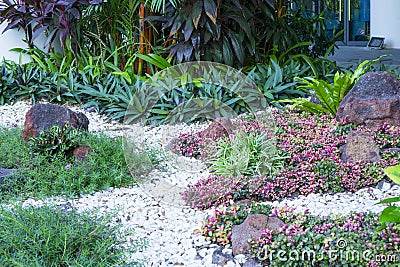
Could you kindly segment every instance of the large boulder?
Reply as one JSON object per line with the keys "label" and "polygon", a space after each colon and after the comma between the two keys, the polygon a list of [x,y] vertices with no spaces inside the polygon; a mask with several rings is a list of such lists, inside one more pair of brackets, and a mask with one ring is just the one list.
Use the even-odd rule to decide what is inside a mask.
{"label": "large boulder", "polygon": [[246,254],[250,252],[250,244],[248,243],[248,239],[257,240],[260,238],[264,230],[268,229],[272,231],[275,231],[282,227],[285,224],[277,217],[269,217],[263,214],[249,214],[242,224],[232,226],[232,234],[231,238],[232,244],[233,255]]}
{"label": "large boulder", "polygon": [[22,136],[25,141],[28,141],[30,137],[35,137],[39,135],[41,131],[49,130],[51,126],[58,125],[60,128],[64,126],[65,123],[69,121],[72,128],[76,128],[82,130],[88,130],[89,121],[87,117],[82,113],[73,111],[65,107],[57,105],[51,104],[36,104],[32,106],[26,114],[24,128],[22,132]]}
{"label": "large boulder", "polygon": [[375,127],[383,125],[384,123],[397,126],[400,126],[400,84],[394,75],[389,74],[385,72],[368,72],[362,76],[354,86],[343,99],[338,108],[336,117],[338,121],[343,121],[360,125],[363,124]]}

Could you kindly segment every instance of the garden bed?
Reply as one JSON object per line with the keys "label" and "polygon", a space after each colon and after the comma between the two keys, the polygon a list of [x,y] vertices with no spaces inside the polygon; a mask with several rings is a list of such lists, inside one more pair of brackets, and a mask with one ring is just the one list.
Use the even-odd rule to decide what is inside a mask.
{"label": "garden bed", "polygon": [[[319,248],[329,248],[333,249],[340,237],[349,243],[349,248],[356,251],[371,250],[372,255],[393,255],[391,259],[398,256],[399,247],[398,230],[392,227],[387,228],[384,232],[376,230],[378,214],[385,206],[373,204],[387,197],[400,195],[400,187],[384,180],[383,167],[397,164],[397,155],[387,155],[381,163],[371,164],[354,163],[345,165],[341,163],[338,146],[343,144],[345,135],[352,127],[340,126],[329,116],[312,116],[306,113],[297,113],[274,110],[276,149],[287,152],[279,154],[284,162],[284,167],[277,173],[280,189],[270,190],[279,194],[267,194],[264,187],[255,188],[254,193],[249,192],[244,185],[237,187],[231,182],[232,177],[223,178],[226,190],[230,192],[225,199],[214,202],[207,200],[208,207],[202,198],[198,199],[194,209],[187,207],[173,207],[147,195],[145,191],[133,184],[127,187],[121,184],[112,187],[124,187],[105,189],[89,187],[90,192],[79,190],[80,194],[66,198],[56,190],[27,199],[32,194],[22,188],[20,193],[30,193],[18,196],[24,206],[56,205],[62,209],[82,211],[93,210],[97,215],[110,216],[112,224],[122,224],[122,229],[127,231],[125,244],[133,250],[128,254],[130,260],[141,259],[152,264],[166,263],[205,266],[212,266],[214,257],[221,246],[225,252],[232,253],[229,237],[229,228],[232,223],[241,224],[249,210],[240,211],[234,202],[261,203],[272,206],[267,214],[273,214],[281,218],[286,225],[282,232],[265,234],[261,239],[252,241],[252,254],[231,256],[231,261],[238,267],[252,257],[265,265],[272,264],[281,267],[279,260],[272,261],[265,255],[265,251],[291,246],[300,251]],[[191,185],[187,188],[211,193],[217,187],[208,183],[219,180],[215,176],[211,179],[208,172],[203,172],[199,182],[190,178],[195,170],[190,168],[190,163],[211,167],[209,163],[178,156],[182,161],[186,174],[175,168],[155,170],[153,174],[165,177],[172,176]],[[154,128],[145,128],[149,138],[148,142],[159,148],[165,148],[168,144],[165,134],[189,138],[208,125],[192,127],[180,127],[162,126]],[[1,129],[11,141],[3,142],[16,151],[13,158],[2,157],[2,165],[11,168],[16,166],[3,164],[25,158],[18,155],[19,129],[10,118],[2,117],[8,129]],[[272,129],[270,124],[266,127],[261,120],[243,117],[234,124],[249,132],[265,133]],[[386,146],[397,147],[397,139],[389,136],[396,136],[397,128],[389,127],[372,133],[382,149]],[[122,136],[122,125],[105,123],[98,119],[92,129],[116,129],[108,132],[113,136]],[[324,160],[331,160],[339,166],[341,173],[346,172],[350,177],[343,180],[333,178],[336,174],[329,169],[332,165],[320,165]],[[73,169],[75,164],[61,161],[57,168],[68,178],[65,167],[69,163]],[[20,104],[18,116],[8,110],[8,114],[17,118],[30,106],[26,104]],[[244,176],[248,185],[257,184],[264,180]],[[326,257],[318,261],[319,266],[332,266]],[[348,262],[350,266],[368,263],[361,260]],[[334,181],[331,183],[318,183],[318,176],[327,175],[322,181]],[[287,166],[292,166],[292,176],[288,176]],[[285,179],[300,180],[291,185]],[[362,178],[356,179],[354,171],[358,171]],[[375,264],[372,258],[368,266],[380,266]],[[304,169],[300,176],[295,167]],[[110,172],[116,163],[109,162]],[[50,174],[42,170],[37,175]],[[396,266],[389,260],[386,266]],[[313,180],[306,179],[309,175],[314,176]],[[312,241],[304,243],[302,237]],[[297,156],[287,154],[292,150]],[[295,260],[286,266],[294,266]],[[3,111],[11,108],[4,105]],[[110,137],[104,136],[101,143]],[[191,148],[202,150],[201,146]],[[137,250],[135,244],[142,244]],[[197,208],[207,208],[203,212]],[[268,181],[271,187],[274,180]],[[346,185],[346,181],[355,181]],[[116,175],[105,175],[110,178]]]}

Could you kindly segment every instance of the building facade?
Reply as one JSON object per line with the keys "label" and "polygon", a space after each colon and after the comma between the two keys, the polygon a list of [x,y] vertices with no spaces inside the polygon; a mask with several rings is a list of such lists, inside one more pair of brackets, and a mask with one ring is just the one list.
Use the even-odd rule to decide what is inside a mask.
{"label": "building facade", "polygon": [[396,48],[400,49],[400,0],[371,0],[371,36],[385,37],[385,43],[388,48]]}
{"label": "building facade", "polygon": [[400,0],[310,0],[309,7],[318,12],[324,11],[324,15],[326,20],[326,32],[331,33],[337,32],[343,30],[340,40],[339,45],[356,46],[366,46],[371,37],[385,37],[384,45],[388,48],[396,48],[400,49]]}

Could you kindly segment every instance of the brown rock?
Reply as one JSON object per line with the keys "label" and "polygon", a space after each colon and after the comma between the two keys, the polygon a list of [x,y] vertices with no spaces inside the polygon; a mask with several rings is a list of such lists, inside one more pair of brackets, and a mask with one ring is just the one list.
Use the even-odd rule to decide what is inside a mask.
{"label": "brown rock", "polygon": [[342,160],[345,162],[358,161],[362,161],[375,162],[380,161],[381,157],[380,156],[380,151],[378,147],[372,137],[367,133],[359,131],[350,131],[347,137],[346,144],[342,150]]}
{"label": "brown rock", "polygon": [[244,263],[243,263],[242,267],[262,267],[262,265],[255,260],[256,259],[251,258],[249,259]]}
{"label": "brown rock", "polygon": [[212,257],[212,263],[217,265],[220,266],[224,266],[230,261],[234,261],[234,257],[230,254],[223,253],[223,247],[219,247],[213,252]]}
{"label": "brown rock", "polygon": [[57,125],[61,128],[68,120],[72,128],[77,128],[83,130],[88,130],[89,121],[87,117],[82,113],[73,111],[65,107],[57,105],[49,104],[36,104],[32,106],[26,114],[24,128],[22,132],[22,136],[25,141],[28,141],[30,137],[35,137],[39,135],[41,131],[49,130],[52,125]]}
{"label": "brown rock", "polygon": [[227,137],[231,134],[232,134],[234,130],[234,126],[229,118],[227,118],[221,117],[223,118],[218,118],[213,121],[208,128],[204,130],[201,134],[202,138],[206,138],[215,139],[213,140],[223,137]]}
{"label": "brown rock", "polygon": [[92,153],[93,151],[90,147],[85,145],[82,145],[75,148],[72,153],[75,158],[82,161],[86,159],[88,154]]}
{"label": "brown rock", "polygon": [[336,117],[338,121],[343,121],[360,125],[363,124],[370,126],[379,126],[385,123],[391,125],[400,126],[400,85],[395,76],[384,72],[368,72],[362,76],[341,102],[338,108]]}
{"label": "brown rock", "polygon": [[233,255],[246,254],[249,252],[250,246],[247,239],[257,240],[261,237],[263,230],[268,229],[274,231],[278,229],[284,225],[284,224],[279,218],[275,217],[269,217],[263,214],[249,214],[242,224],[238,225],[234,225],[232,228],[232,234],[231,238],[232,244]]}

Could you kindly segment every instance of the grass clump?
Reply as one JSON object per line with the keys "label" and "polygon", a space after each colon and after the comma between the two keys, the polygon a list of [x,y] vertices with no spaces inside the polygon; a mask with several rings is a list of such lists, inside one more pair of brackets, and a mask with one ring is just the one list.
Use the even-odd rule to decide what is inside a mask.
{"label": "grass clump", "polygon": [[[110,224],[110,216],[96,217],[88,213],[79,213],[73,210],[68,212],[49,206],[43,206],[39,208],[17,206],[10,208],[0,208],[0,251],[0,266],[7,266],[80,266],[140,266],[139,262],[131,261],[127,263],[129,250],[121,245],[123,241],[120,225]],[[133,246],[132,250],[138,249]]]}
{"label": "grass clump", "polygon": [[230,176],[240,176],[244,175],[248,176],[261,175],[272,175],[278,172],[283,166],[282,156],[280,156],[276,148],[274,140],[268,137],[265,133],[259,132],[253,132],[247,133],[243,131],[240,131],[230,139],[226,138],[217,142],[217,151],[209,162],[211,165],[210,170],[219,175]]}
{"label": "grass clump", "polygon": [[90,146],[93,152],[83,161],[60,154],[53,155],[50,161],[48,155],[44,154],[33,153],[28,144],[25,143],[21,136],[21,128],[2,128],[0,131],[0,166],[4,168],[19,169],[19,171],[10,178],[6,178],[3,183],[0,183],[0,201],[6,201],[14,198],[37,197],[47,197],[55,195],[63,195],[69,197],[73,197],[88,193],[105,189],[111,187],[119,187],[128,186],[136,183],[136,180],[130,175],[126,164],[122,147],[122,141],[118,138],[111,138],[103,134],[84,133],[81,139],[82,143]]}
{"label": "grass clump", "polygon": [[129,140],[124,140],[124,145],[125,159],[130,172],[138,181],[142,179],[152,171],[155,169],[157,169],[164,172],[168,170],[167,157],[165,153],[162,149],[157,147],[153,147],[146,143],[146,142],[142,144],[143,148],[139,146],[133,142],[129,142]]}

